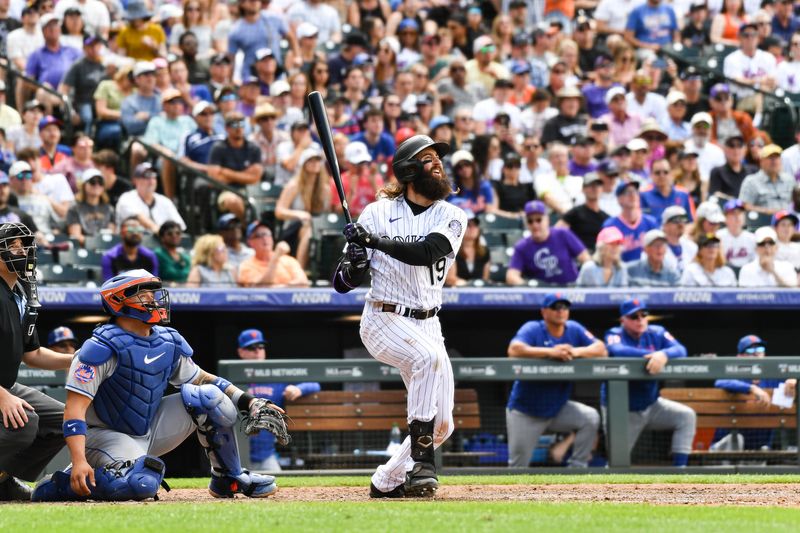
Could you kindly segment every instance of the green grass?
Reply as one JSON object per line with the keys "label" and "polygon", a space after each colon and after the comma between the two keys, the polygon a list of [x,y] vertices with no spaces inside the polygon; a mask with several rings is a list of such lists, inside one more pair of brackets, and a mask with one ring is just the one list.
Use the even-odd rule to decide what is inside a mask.
{"label": "green grass", "polygon": [[360,533],[373,531],[410,532],[512,531],[605,532],[631,531],[692,532],[724,531],[734,528],[740,531],[795,531],[800,514],[798,509],[653,506],[624,504],[576,504],[509,502],[476,503],[472,502],[418,502],[314,503],[261,501],[253,502],[240,500],[235,502],[203,504],[183,504],[161,503],[141,505],[90,504],[79,506],[10,505],[0,507],[0,530],[5,531],[104,531],[191,531],[260,532],[351,531]]}
{"label": "green grass", "polygon": [[[717,475],[657,475],[635,474],[581,475],[565,475],[530,475],[440,476],[440,482],[445,485],[493,484],[500,485],[545,484],[622,484],[685,483],[708,484],[754,483],[800,483],[800,475],[761,475],[755,474]],[[369,476],[336,476],[304,477],[278,476],[278,487],[310,487],[355,486],[369,487]],[[206,488],[209,478],[168,478],[167,481],[172,488]]]}

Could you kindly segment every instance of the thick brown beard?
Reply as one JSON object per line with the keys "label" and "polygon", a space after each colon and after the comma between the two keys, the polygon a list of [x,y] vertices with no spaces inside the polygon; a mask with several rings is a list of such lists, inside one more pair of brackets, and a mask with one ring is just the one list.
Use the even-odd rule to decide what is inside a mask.
{"label": "thick brown beard", "polygon": [[450,183],[446,176],[439,178],[434,177],[430,172],[423,170],[420,176],[413,182],[414,190],[419,194],[432,201],[442,200],[448,197],[453,191]]}

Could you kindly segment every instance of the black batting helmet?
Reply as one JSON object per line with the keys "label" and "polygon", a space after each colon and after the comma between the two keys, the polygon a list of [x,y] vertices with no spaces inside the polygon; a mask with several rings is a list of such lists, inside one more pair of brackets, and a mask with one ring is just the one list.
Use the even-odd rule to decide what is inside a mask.
{"label": "black batting helmet", "polygon": [[415,135],[401,143],[397,149],[392,163],[392,167],[396,178],[403,183],[411,183],[422,173],[423,163],[415,158],[421,151],[429,147],[433,148],[437,153],[440,158],[445,156],[451,149],[447,143],[433,141],[429,136],[423,135]]}

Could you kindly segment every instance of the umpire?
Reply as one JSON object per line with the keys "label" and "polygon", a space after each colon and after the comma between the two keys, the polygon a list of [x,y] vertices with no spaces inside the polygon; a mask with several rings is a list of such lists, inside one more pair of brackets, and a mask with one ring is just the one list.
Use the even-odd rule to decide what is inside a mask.
{"label": "umpire", "polygon": [[0,501],[29,500],[31,489],[16,478],[32,481],[36,479],[47,464],[63,446],[62,427],[64,405],[40,392],[15,382],[20,364],[23,360],[28,366],[50,370],[69,369],[72,355],[60,354],[40,346],[35,324],[39,307],[35,278],[36,248],[32,232],[22,223],[10,222],[0,225],[0,344],[3,348],[0,358],[0,411],[2,418],[0,429]]}

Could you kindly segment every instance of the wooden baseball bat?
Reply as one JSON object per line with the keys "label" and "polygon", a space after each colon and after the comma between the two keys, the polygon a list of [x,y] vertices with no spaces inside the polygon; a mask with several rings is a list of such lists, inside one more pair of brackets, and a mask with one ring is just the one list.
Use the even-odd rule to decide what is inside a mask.
{"label": "wooden baseball bat", "polygon": [[317,130],[322,146],[325,155],[343,208],[343,213],[347,223],[352,223],[352,219],[350,214],[347,200],[342,182],[340,171],[332,137],[332,133],[322,95],[317,91],[313,91],[308,96],[309,108]]}

